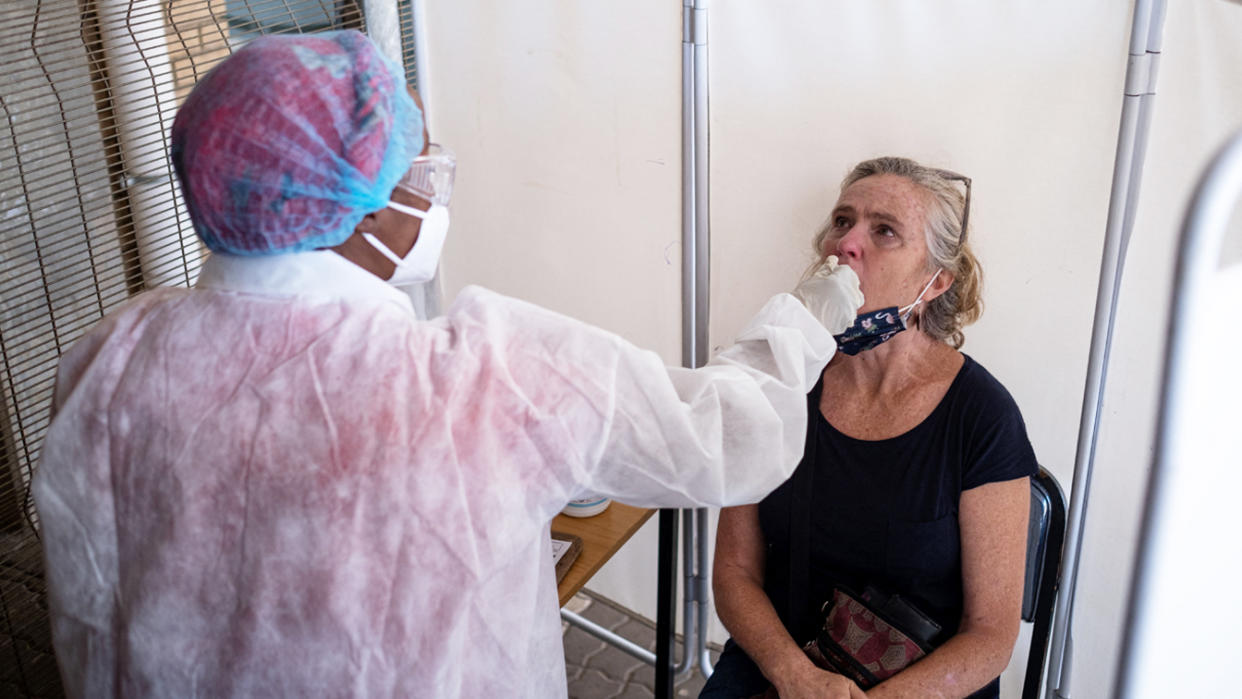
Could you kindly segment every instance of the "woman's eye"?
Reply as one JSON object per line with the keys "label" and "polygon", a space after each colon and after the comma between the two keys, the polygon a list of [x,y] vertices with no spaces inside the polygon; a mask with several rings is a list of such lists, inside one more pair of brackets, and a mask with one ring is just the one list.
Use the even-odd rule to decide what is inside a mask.
{"label": "woman's eye", "polygon": [[833,227],[839,229],[843,229],[848,228],[850,223],[848,218],[844,216],[837,216],[833,222]]}
{"label": "woman's eye", "polygon": [[877,236],[886,237],[893,237],[896,235],[894,230],[888,226],[881,226],[876,229]]}

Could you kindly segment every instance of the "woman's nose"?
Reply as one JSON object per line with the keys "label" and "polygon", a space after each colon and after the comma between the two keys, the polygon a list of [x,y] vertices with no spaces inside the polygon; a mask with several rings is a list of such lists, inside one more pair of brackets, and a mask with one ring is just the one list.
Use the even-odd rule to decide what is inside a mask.
{"label": "woman's nose", "polygon": [[861,256],[862,248],[861,244],[863,236],[862,231],[862,226],[856,224],[846,232],[841,238],[837,239],[836,246],[836,254],[840,257],[848,259],[857,259]]}

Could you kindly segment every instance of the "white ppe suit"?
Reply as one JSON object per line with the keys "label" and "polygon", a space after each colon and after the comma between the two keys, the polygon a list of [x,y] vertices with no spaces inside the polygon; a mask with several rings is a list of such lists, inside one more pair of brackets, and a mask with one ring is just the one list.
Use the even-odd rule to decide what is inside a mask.
{"label": "white ppe suit", "polygon": [[212,255],[196,288],[150,290],[111,314],[64,355],[58,376],[55,410],[33,486],[46,557],[55,647],[69,696],[290,696],[559,697],[567,691],[548,523],[575,495],[593,493],[644,506],[731,505],[757,501],[787,478],[802,455],[806,395],[836,347],[829,333],[788,293],[772,298],[732,346],[699,371],[665,367],[658,356],[581,322],[478,288],[465,288],[443,318],[417,322],[406,296],[334,253],[322,251],[252,258]]}

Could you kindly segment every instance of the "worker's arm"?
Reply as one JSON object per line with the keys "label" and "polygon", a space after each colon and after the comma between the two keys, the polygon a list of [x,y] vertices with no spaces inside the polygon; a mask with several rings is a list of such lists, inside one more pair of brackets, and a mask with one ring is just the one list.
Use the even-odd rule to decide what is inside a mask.
{"label": "worker's arm", "polygon": [[806,396],[835,350],[835,342],[821,324],[790,294],[774,296],[739,335],[736,342],[699,369],[666,368],[655,354],[628,348],[619,351],[615,390],[616,399],[609,431],[592,482],[597,490],[635,504],[666,507],[723,506],[757,502],[787,479],[801,458],[805,441],[807,411]]}

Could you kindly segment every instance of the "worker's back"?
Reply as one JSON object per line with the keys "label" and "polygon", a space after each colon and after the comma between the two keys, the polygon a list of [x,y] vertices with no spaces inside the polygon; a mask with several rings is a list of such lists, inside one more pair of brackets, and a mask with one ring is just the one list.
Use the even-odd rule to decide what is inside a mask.
{"label": "worker's back", "polygon": [[554,582],[544,525],[568,497],[540,450],[556,450],[568,472],[574,449],[558,442],[563,425],[542,431],[536,409],[503,374],[510,371],[468,327],[413,322],[407,311],[387,301],[301,301],[216,291],[167,291],[147,294],[122,309],[65,356],[58,393],[58,413],[39,469],[38,503],[47,547],[57,650],[72,694],[171,696],[534,696],[564,692]]}

